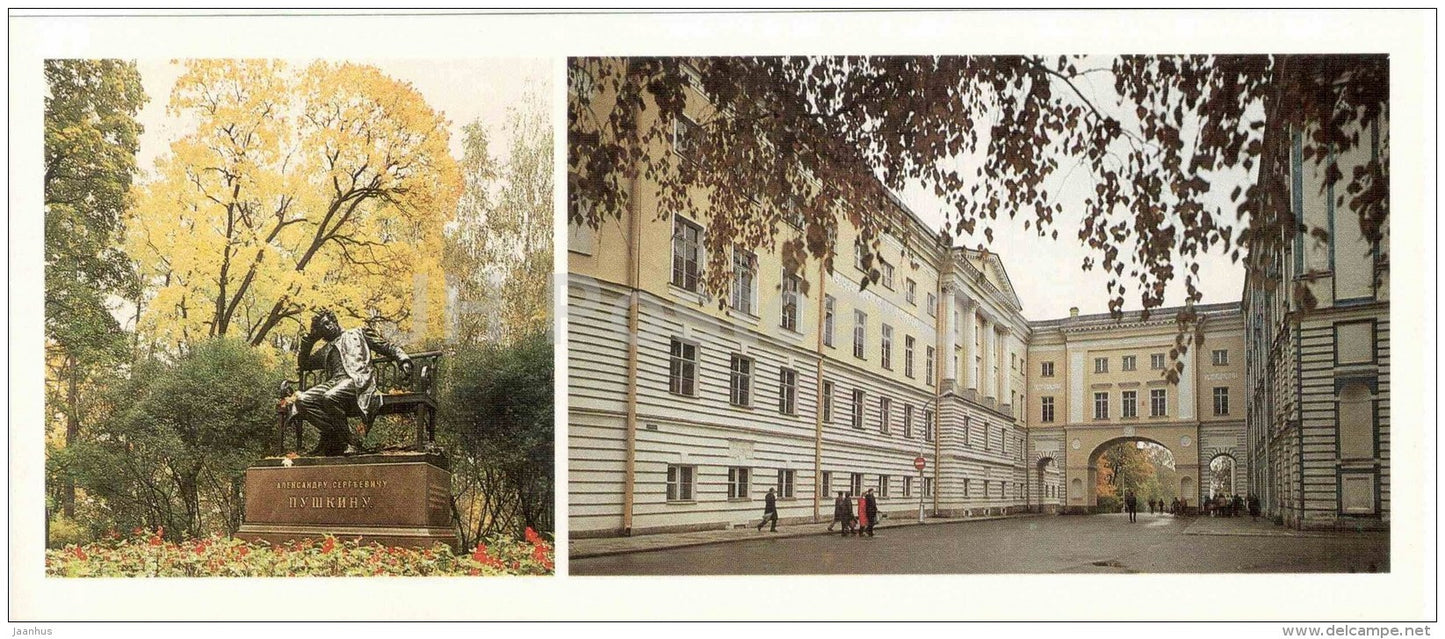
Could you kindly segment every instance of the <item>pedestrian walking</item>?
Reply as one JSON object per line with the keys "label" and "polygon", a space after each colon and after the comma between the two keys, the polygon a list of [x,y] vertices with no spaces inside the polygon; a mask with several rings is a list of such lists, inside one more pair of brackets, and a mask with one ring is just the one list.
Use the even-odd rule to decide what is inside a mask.
{"label": "pedestrian walking", "polygon": [[1127,491],[1125,497],[1125,505],[1129,518],[1130,523],[1136,522],[1137,506],[1137,498],[1132,491]]}
{"label": "pedestrian walking", "polygon": [[1260,500],[1255,494],[1251,493],[1248,498],[1248,508],[1252,521],[1256,521],[1260,513]]}
{"label": "pedestrian walking", "polygon": [[1170,510],[1174,516],[1178,516],[1180,513],[1180,502],[1177,497],[1172,500]]}
{"label": "pedestrian walking", "polygon": [[1150,514],[1154,514],[1155,508],[1155,501],[1152,497],[1148,501],[1148,506]]}
{"label": "pedestrian walking", "polygon": [[841,504],[842,512],[841,516],[842,524],[842,536],[847,537],[853,529],[855,520],[852,506],[851,495],[847,495],[842,498]]}
{"label": "pedestrian walking", "polygon": [[866,506],[867,526],[867,533],[870,537],[874,536],[874,528],[877,522],[878,514],[876,499],[872,489],[867,490],[864,498]]}
{"label": "pedestrian walking", "polygon": [[1243,499],[1239,495],[1235,494],[1233,497],[1231,505],[1231,517],[1239,517],[1244,507]]}
{"label": "pedestrian walking", "polygon": [[857,497],[856,529],[857,535],[861,537],[869,526],[870,521],[867,510],[867,499],[866,495],[861,495]]}
{"label": "pedestrian walking", "polygon": [[832,521],[828,527],[827,531],[832,532],[835,525],[842,523],[845,531],[847,527],[847,522],[845,515],[847,502],[842,491],[839,491],[835,500]]}
{"label": "pedestrian walking", "polygon": [[765,498],[765,502],[763,518],[757,528],[760,533],[764,524],[771,522],[771,527],[770,532],[777,532],[777,522],[776,497],[774,488],[769,488]]}

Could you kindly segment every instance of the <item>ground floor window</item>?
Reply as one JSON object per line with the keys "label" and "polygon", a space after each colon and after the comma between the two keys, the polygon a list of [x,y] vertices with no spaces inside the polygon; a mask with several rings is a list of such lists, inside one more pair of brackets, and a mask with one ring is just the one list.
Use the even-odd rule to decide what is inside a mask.
{"label": "ground floor window", "polygon": [[911,497],[913,492],[912,487],[912,477],[906,476],[903,477],[902,494],[903,497]]}
{"label": "ground floor window", "polygon": [[750,469],[743,467],[730,467],[728,470],[728,499],[745,499],[749,498],[749,481]]}
{"label": "ground floor window", "polygon": [[786,469],[779,469],[778,472],[776,489],[778,498],[789,499],[794,498],[794,493],[795,471]]}
{"label": "ground floor window", "polygon": [[863,473],[852,473],[851,475],[850,488],[851,495],[863,495]]}
{"label": "ground floor window", "polygon": [[970,493],[970,479],[963,479],[963,493],[965,498],[969,497]]}
{"label": "ground floor window", "polygon": [[933,497],[933,479],[929,477],[924,477],[922,486],[924,497]]}
{"label": "ground floor window", "polygon": [[878,482],[878,494],[879,498],[889,498],[889,491],[890,477],[887,475],[880,475]]}
{"label": "ground floor window", "polygon": [[822,473],[819,485],[819,495],[826,497],[831,491],[831,472],[827,471],[822,472]]}
{"label": "ground floor window", "polygon": [[695,466],[669,465],[667,469],[667,479],[666,500],[671,501],[694,501],[694,482]]}

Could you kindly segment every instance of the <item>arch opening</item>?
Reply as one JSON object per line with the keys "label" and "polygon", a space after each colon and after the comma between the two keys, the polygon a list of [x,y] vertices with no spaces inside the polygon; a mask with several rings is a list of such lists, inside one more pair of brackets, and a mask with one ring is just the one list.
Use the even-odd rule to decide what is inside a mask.
{"label": "arch opening", "polygon": [[1093,498],[1091,505],[1094,512],[1118,512],[1123,510],[1126,495],[1132,493],[1136,499],[1140,510],[1147,512],[1151,501],[1168,507],[1176,498],[1193,494],[1183,488],[1172,449],[1155,439],[1143,436],[1124,436],[1106,440],[1092,450],[1088,459],[1088,490]]}

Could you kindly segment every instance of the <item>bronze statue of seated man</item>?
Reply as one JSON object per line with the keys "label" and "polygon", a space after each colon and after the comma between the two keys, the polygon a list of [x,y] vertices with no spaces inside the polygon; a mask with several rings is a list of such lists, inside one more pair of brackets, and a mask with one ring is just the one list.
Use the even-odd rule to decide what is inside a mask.
{"label": "bronze statue of seated man", "polygon": [[[298,364],[302,370],[322,370],[325,380],[300,393],[292,405],[293,411],[288,419],[303,419],[319,430],[320,440],[310,455],[330,456],[366,453],[363,437],[382,403],[372,362],[374,353],[393,358],[404,376],[411,375],[411,360],[401,348],[391,343],[369,327],[343,330],[333,312],[323,309],[314,314],[309,332],[302,337],[298,354]],[[358,429],[351,428],[348,421],[350,415],[360,416],[362,423]],[[312,352],[318,340],[325,340],[326,344],[319,350]]]}

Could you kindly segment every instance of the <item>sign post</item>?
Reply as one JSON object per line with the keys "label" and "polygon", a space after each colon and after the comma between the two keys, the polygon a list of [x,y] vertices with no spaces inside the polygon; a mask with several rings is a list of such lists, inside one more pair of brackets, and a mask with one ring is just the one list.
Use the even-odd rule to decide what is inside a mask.
{"label": "sign post", "polygon": [[920,455],[914,459],[914,464],[919,473],[919,498],[918,523],[922,524],[924,522],[925,508],[924,499],[925,495],[924,486],[924,470],[926,466],[926,459]]}

